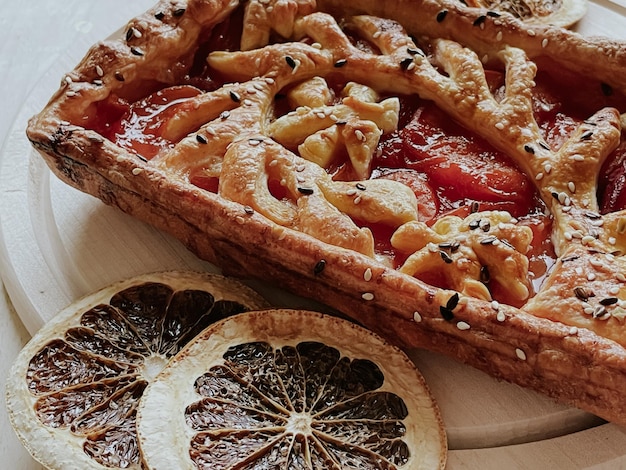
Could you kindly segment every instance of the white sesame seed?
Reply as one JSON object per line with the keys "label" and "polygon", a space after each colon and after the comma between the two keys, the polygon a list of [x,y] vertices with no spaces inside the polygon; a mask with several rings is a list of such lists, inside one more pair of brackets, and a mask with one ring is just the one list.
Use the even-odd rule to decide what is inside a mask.
{"label": "white sesame seed", "polygon": [[547,38],[544,38],[541,43],[542,47],[543,48],[547,47],[548,43],[549,42]]}
{"label": "white sesame seed", "polygon": [[438,247],[435,243],[431,242],[430,241],[427,245],[428,252],[435,253],[439,252],[439,248]]}
{"label": "white sesame seed", "polygon": [[136,176],[142,173],[143,169],[141,168],[133,168],[132,173],[132,174]]}
{"label": "white sesame seed", "polygon": [[102,77],[104,76],[104,72],[101,66],[99,65],[97,65],[96,68],[96,72],[98,76]]}
{"label": "white sesame seed", "polygon": [[502,40],[503,36],[503,35],[502,31],[498,31],[497,35],[496,36],[496,41],[498,41],[498,42]]}
{"label": "white sesame seed", "polygon": [[583,312],[588,315],[590,315],[594,312],[594,308],[590,306],[586,306],[583,308]]}
{"label": "white sesame seed", "polygon": [[500,307],[500,305],[498,301],[494,300],[492,301],[491,302],[491,306],[493,310],[498,311]]}
{"label": "white sesame seed", "polygon": [[456,325],[458,329],[462,331],[471,329],[470,328],[470,325],[467,323],[463,321],[459,321]]}
{"label": "white sesame seed", "polygon": [[506,127],[505,126],[502,122],[497,122],[495,125],[495,126],[498,130],[502,130]]}
{"label": "white sesame seed", "polygon": [[[489,59],[489,57],[486,53],[482,58],[482,63],[484,64],[488,63]],[[481,26],[482,28],[482,25]]]}
{"label": "white sesame seed", "polygon": [[548,163],[547,162],[544,166],[544,172],[549,175],[552,169],[552,165]]}
{"label": "white sesame seed", "polygon": [[379,30],[375,32],[372,36],[373,39],[376,39],[380,37],[381,36],[381,32]]}
{"label": "white sesame seed", "polygon": [[361,200],[362,202],[362,197],[360,196],[356,196],[358,197],[354,198],[353,203],[356,205],[360,204]]}
{"label": "white sesame seed", "polygon": [[515,352],[517,357],[521,360],[525,361],[527,358],[526,354],[522,349],[518,348],[516,348]]}
{"label": "white sesame seed", "polygon": [[123,162],[125,160],[124,156],[120,155],[119,154],[116,158],[116,161],[119,162]]}
{"label": "white sesame seed", "polygon": [[243,225],[245,222],[245,221],[244,217],[240,216],[237,216],[235,219],[235,220],[239,225]]}
{"label": "white sesame seed", "polygon": [[538,182],[539,181],[544,178],[544,173],[540,172],[535,176],[535,178]]}
{"label": "white sesame seed", "polygon": [[615,245],[616,243],[617,242],[615,237],[609,237],[608,239],[608,243],[611,245]]}
{"label": "white sesame seed", "polygon": [[572,233],[571,233],[567,231],[565,232],[564,233],[564,238],[569,241],[571,241],[573,237]]}
{"label": "white sesame seed", "polygon": [[595,273],[590,273],[587,275],[587,279],[588,281],[592,281],[596,279],[596,277]]}
{"label": "white sesame seed", "polygon": [[496,318],[498,322],[503,322],[506,320],[506,316],[504,312],[503,311],[499,311],[497,314]]}
{"label": "white sesame seed", "polygon": [[355,132],[355,135],[358,140],[362,142],[366,140],[366,138],[364,134],[361,130],[357,129]]}
{"label": "white sesame seed", "polygon": [[618,295],[620,291],[620,287],[618,286],[614,286],[609,289],[609,294],[614,295],[614,296]]}
{"label": "white sesame seed", "polygon": [[570,181],[569,183],[568,181],[568,188],[573,194],[576,190],[576,187],[574,182]]}
{"label": "white sesame seed", "polygon": [[418,323],[422,321],[422,317],[419,312],[415,311],[413,314],[413,317],[414,321]]}
{"label": "white sesame seed", "polygon": [[574,326],[570,328],[569,333],[571,335],[577,335],[578,333],[578,328]]}
{"label": "white sesame seed", "polygon": [[576,154],[571,157],[574,161],[580,162],[584,161],[584,156],[579,154]]}
{"label": "white sesame seed", "polygon": [[529,29],[527,33],[528,35],[532,37],[536,36],[536,32],[534,30],[530,29]]}
{"label": "white sesame seed", "polygon": [[362,297],[363,300],[370,301],[374,299],[374,294],[369,292],[365,292],[367,293],[363,293],[361,297]]}
{"label": "white sesame seed", "polygon": [[622,273],[617,273],[615,276],[618,281],[622,282],[626,282],[626,275]]}
{"label": "white sesame seed", "polygon": [[371,280],[373,275],[372,272],[371,268],[368,267],[365,271],[363,277],[366,282],[372,281]]}
{"label": "white sesame seed", "polygon": [[593,242],[596,239],[592,236],[588,235],[584,236],[583,236],[581,240],[583,244],[587,245]]}
{"label": "white sesame seed", "polygon": [[576,267],[575,269],[575,273],[580,276],[581,274],[582,276],[583,271],[584,270],[580,267]]}

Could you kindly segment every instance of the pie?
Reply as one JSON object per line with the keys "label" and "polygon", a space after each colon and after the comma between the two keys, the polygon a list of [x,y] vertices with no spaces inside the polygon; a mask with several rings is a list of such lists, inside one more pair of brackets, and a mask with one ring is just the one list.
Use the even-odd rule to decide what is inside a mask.
{"label": "pie", "polygon": [[174,235],[200,257],[219,265],[225,274],[264,279],[300,295],[316,299],[348,315],[397,345],[436,350],[502,379],[531,388],[615,422],[626,423],[626,257],[626,157],[621,114],[626,108],[626,43],[603,38],[587,38],[559,26],[525,23],[507,13],[445,0],[340,1],[283,0],[162,2],[128,23],[121,37],[95,44],[76,68],[65,76],[57,93],[28,126],[28,137],[55,173],[65,182]]}

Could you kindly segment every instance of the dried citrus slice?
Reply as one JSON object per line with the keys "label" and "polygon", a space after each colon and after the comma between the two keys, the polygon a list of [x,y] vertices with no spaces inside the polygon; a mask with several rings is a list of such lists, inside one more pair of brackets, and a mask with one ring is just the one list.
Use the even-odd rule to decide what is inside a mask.
{"label": "dried citrus slice", "polygon": [[212,325],[184,348],[147,388],[138,411],[138,430],[140,447],[149,469],[249,469],[435,469],[444,467],[447,451],[445,434],[437,407],[423,379],[407,356],[369,331],[348,321],[319,313],[297,310],[269,310],[239,314]]}
{"label": "dried citrus slice", "polygon": [[169,272],[142,276],[112,285],[73,304],[61,312],[37,333],[20,353],[7,380],[7,403],[11,422],[18,435],[34,458],[50,469],[78,469],[145,468],[138,449],[136,430],[136,408],[146,386],[162,368],[185,344],[212,322],[242,311],[267,307],[265,301],[252,290],[235,281],[214,275],[195,273]]}
{"label": "dried citrus slice", "polygon": [[586,13],[588,4],[587,0],[467,0],[466,5],[474,7],[482,7],[493,11],[510,13],[517,18],[528,24],[550,24],[563,27],[569,27],[573,25],[583,17]]}

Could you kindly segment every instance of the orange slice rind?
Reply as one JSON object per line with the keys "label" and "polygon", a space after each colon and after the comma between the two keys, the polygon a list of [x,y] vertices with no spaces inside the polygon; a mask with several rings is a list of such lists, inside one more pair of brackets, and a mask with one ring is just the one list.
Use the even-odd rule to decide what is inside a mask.
{"label": "orange slice rind", "polygon": [[447,449],[445,432],[438,409],[422,377],[406,355],[371,332],[351,322],[332,316],[303,310],[266,310],[239,314],[211,325],[180,352],[147,388],[138,411],[138,433],[141,450],[148,469],[264,469],[268,468],[319,469],[357,468],[362,469],[444,469]]}

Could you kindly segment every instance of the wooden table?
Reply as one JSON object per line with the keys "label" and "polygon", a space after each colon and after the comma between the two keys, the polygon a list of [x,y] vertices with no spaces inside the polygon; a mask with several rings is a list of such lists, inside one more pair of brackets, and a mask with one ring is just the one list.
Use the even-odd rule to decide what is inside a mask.
{"label": "wooden table", "polygon": [[[4,390],[4,379],[11,363],[32,332],[55,312],[79,296],[120,278],[153,270],[172,268],[213,269],[198,260],[174,240],[49,178],[45,168],[36,161],[29,164],[30,148],[23,133],[27,117],[38,109],[56,88],[63,73],[71,68],[92,43],[109,35],[151,4],[152,0],[108,0],[104,2],[90,2],[83,0],[38,0],[17,6],[16,1],[5,4],[0,19],[0,78],[3,110],[0,114],[0,138],[4,138],[0,163],[0,272],[10,296],[0,295],[0,387]],[[498,383],[479,372],[427,352],[411,352],[441,406],[450,438],[449,469],[568,469],[626,468],[626,428],[603,423],[593,416],[555,404],[543,397],[509,384]],[[578,27],[583,33],[602,33],[626,39],[626,4],[603,2],[592,4],[588,15]],[[31,470],[39,468],[19,443],[8,423],[4,406],[0,406],[0,469]],[[263,287],[272,300],[283,305],[295,306],[306,305],[299,299]]]}

